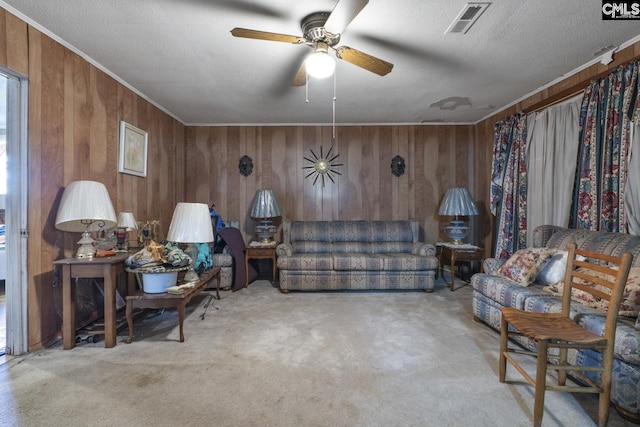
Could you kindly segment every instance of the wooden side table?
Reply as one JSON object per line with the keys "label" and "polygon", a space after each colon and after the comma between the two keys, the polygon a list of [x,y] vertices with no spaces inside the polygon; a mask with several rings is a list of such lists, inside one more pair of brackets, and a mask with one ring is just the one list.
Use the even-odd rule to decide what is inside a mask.
{"label": "wooden side table", "polygon": [[177,309],[179,317],[179,324],[180,342],[184,342],[183,325],[186,306],[191,299],[206,289],[210,281],[215,277],[217,281],[216,291],[217,299],[220,299],[219,295],[220,281],[220,267],[215,267],[201,274],[199,280],[192,288],[188,288],[184,293],[180,294],[160,293],[154,294],[146,293],[139,291],[126,297],[126,316],[129,329],[129,335],[126,343],[128,344],[132,342],[134,334],[132,313],[134,308],[173,308]]}
{"label": "wooden side table", "polygon": [[[480,265],[480,269],[482,272],[482,263],[484,255],[484,252],[482,248],[468,244],[462,244],[458,245],[447,243],[437,243],[436,245],[439,252],[439,269],[442,276],[444,279],[443,270],[445,263],[449,263],[451,280],[450,287],[451,292],[455,290],[455,265],[459,262],[468,262],[479,261]],[[469,283],[466,281],[465,285]]]}
{"label": "wooden side table", "polygon": [[[62,267],[63,318],[62,322],[63,350],[75,348],[75,311],[76,307],[75,296],[75,279],[84,278],[102,278],[104,282],[104,301],[105,347],[110,348],[116,346],[116,278],[124,272],[124,261],[131,255],[128,253],[117,253],[116,255],[107,257],[95,257],[91,259],[82,259],[70,258],[54,261],[54,265]],[[127,275],[127,292],[132,293],[135,285],[134,280]]]}
{"label": "wooden side table", "polygon": [[246,280],[245,287],[247,287],[249,282],[249,259],[270,259],[272,262],[272,285],[276,280],[277,258],[276,257],[276,249],[275,245],[271,247],[264,247],[258,246],[252,247],[250,246],[246,247],[245,258],[245,268]]}

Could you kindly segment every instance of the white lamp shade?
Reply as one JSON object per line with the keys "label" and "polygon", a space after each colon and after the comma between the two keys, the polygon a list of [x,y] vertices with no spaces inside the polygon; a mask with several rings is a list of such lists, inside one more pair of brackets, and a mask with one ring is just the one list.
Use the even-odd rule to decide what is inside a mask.
{"label": "white lamp shade", "polygon": [[335,62],[326,52],[320,51],[316,51],[308,56],[306,60],[305,65],[307,71],[310,76],[320,79],[326,78],[330,76],[334,73],[335,67]]}
{"label": "white lamp shade", "polygon": [[211,242],[214,240],[212,223],[209,209],[207,205],[202,203],[186,203],[178,203],[174,211],[167,237],[168,241],[180,243],[200,243]]}
{"label": "white lamp shade", "polygon": [[86,181],[75,181],[68,184],[63,193],[61,199],[55,222],[55,227],[60,230],[70,232],[85,232],[90,224],[99,222],[102,228],[107,229],[114,227],[117,222],[116,214],[111,201],[107,188],[101,183],[93,181]]}
{"label": "white lamp shade", "polygon": [[450,188],[445,195],[439,209],[439,215],[444,216],[471,216],[478,215],[478,211],[475,205],[468,189],[460,187],[456,188]]}
{"label": "white lamp shade", "polygon": [[274,218],[282,215],[282,211],[278,203],[273,190],[269,189],[261,189],[257,191],[252,203],[250,213],[250,217],[259,219]]}
{"label": "white lamp shade", "polygon": [[134,216],[132,212],[119,212],[117,218],[117,227],[126,229],[126,231],[129,231],[138,229],[137,223]]}

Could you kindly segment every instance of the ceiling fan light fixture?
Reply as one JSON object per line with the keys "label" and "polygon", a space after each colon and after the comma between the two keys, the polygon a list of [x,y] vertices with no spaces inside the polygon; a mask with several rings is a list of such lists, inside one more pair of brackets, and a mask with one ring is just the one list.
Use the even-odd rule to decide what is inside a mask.
{"label": "ceiling fan light fixture", "polygon": [[326,44],[318,43],[314,52],[307,57],[305,64],[307,72],[309,75],[315,78],[322,79],[329,77],[334,73],[335,67],[335,60],[329,56],[327,52],[328,50]]}

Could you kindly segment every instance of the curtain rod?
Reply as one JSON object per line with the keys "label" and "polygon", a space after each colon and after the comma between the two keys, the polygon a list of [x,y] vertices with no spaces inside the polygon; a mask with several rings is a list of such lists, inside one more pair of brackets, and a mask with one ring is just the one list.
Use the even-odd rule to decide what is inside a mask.
{"label": "curtain rod", "polygon": [[536,112],[542,109],[549,107],[572,97],[584,91],[588,85],[596,79],[603,78],[613,73],[617,67],[625,65],[633,61],[628,61],[617,65],[594,75],[590,78],[588,80],[582,81],[569,87],[554,95],[533,104],[527,108],[523,109],[522,112],[526,114],[532,112]]}
{"label": "curtain rod", "polygon": [[567,100],[577,96],[584,92],[584,88],[580,90],[561,97],[545,104],[539,106],[535,108],[530,107],[522,111],[526,114],[533,113],[537,113],[537,112],[561,103]]}
{"label": "curtain rod", "polygon": [[[564,91],[560,93],[554,97],[548,98],[543,102],[539,102],[521,111],[525,114],[537,112],[557,104],[561,103],[578,95],[584,92],[585,87],[581,89],[572,91],[572,92],[564,95]],[[551,99],[551,101],[548,100]]]}

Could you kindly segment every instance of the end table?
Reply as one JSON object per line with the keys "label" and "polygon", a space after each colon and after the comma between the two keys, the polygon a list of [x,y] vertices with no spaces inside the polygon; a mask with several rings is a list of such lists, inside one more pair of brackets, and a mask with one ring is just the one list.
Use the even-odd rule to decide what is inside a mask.
{"label": "end table", "polygon": [[248,267],[249,263],[249,259],[270,259],[272,262],[272,284],[275,284],[276,280],[277,259],[276,256],[276,242],[269,244],[259,244],[255,245],[253,243],[246,247],[245,258],[245,268],[246,280],[245,287],[248,287],[249,275]]}
{"label": "end table", "polygon": [[[451,292],[455,290],[455,265],[459,262],[466,262],[470,263],[477,260],[480,264],[480,271],[482,271],[482,262],[484,258],[484,251],[482,248],[469,244],[463,244],[441,243],[436,243],[436,247],[439,253],[439,268],[440,274],[444,279],[443,268],[445,263],[449,263],[451,280],[450,287]],[[466,282],[465,285],[469,283],[470,282]]]}
{"label": "end table", "polygon": [[[104,295],[105,347],[110,348],[116,345],[116,279],[125,272],[124,261],[129,257],[130,253],[117,253],[116,255],[105,257],[94,257],[90,259],[83,259],[69,258],[53,261],[54,266],[59,266],[62,270],[63,318],[62,325],[63,349],[67,350],[75,347],[75,293],[76,279],[83,278],[102,278],[104,282]],[[127,293],[132,293],[134,289],[134,281],[127,274]]]}

